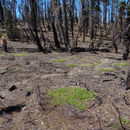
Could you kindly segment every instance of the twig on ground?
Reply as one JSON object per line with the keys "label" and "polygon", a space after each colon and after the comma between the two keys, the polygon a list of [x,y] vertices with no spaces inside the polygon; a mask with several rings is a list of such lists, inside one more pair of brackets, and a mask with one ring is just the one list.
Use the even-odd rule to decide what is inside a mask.
{"label": "twig on ground", "polygon": [[99,126],[99,130],[103,130],[102,127],[100,118],[96,112],[95,114],[98,120]]}
{"label": "twig on ground", "polygon": [[113,101],[112,104],[112,105],[115,109],[118,114],[119,121],[121,126],[123,130],[127,130],[126,129],[123,125],[122,121],[121,120],[121,115],[119,110],[120,109],[116,107]]}
{"label": "twig on ground", "polygon": [[37,92],[36,90],[37,96],[38,105],[42,108],[42,111],[46,110],[45,109],[43,106],[42,101],[43,103],[43,97],[42,99],[41,94],[39,86],[39,84],[36,88]]}

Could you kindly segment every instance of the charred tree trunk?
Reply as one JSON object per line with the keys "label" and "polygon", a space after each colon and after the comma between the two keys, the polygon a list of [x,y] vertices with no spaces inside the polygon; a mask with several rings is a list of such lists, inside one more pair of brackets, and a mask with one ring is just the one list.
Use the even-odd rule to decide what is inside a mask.
{"label": "charred tree trunk", "polygon": [[89,10],[89,29],[90,35],[91,43],[89,47],[89,49],[94,49],[94,40],[93,42],[94,36],[94,23],[93,18],[94,20],[93,15],[92,2],[91,0]]}
{"label": "charred tree trunk", "polygon": [[39,51],[42,51],[43,53],[44,50],[41,44],[40,38],[39,38],[38,34],[37,21],[37,4],[36,0],[30,0],[31,15],[30,23],[29,23],[33,31],[32,34],[33,32],[32,36],[33,34],[33,38],[35,42],[38,47]]}
{"label": "charred tree trunk", "polygon": [[51,21],[53,34],[54,38],[55,46],[58,48],[60,48],[60,43],[58,39],[58,36],[56,26],[57,22],[56,24],[57,20],[57,14],[58,16],[57,6],[57,1],[52,0],[51,3],[51,9],[52,7],[51,14]]}
{"label": "charred tree trunk", "polygon": [[68,26],[68,22],[67,13],[67,7],[66,0],[63,0],[63,10],[64,18],[63,19],[64,23],[64,27],[65,41],[65,45],[68,50],[69,50],[70,46],[69,41]]}
{"label": "charred tree trunk", "polygon": [[107,0],[103,0],[103,10],[104,8],[103,15],[103,21],[104,27],[106,30],[106,26],[107,14]]}
{"label": "charred tree trunk", "polygon": [[59,48],[60,48],[60,44],[58,39],[56,30],[54,22],[52,20],[52,27],[53,33],[55,44],[56,47]]}
{"label": "charred tree trunk", "polygon": [[74,5],[75,1],[74,0],[70,0],[70,7],[69,11],[70,15],[70,25],[72,36],[73,39],[74,37]]}
{"label": "charred tree trunk", "polygon": [[4,15],[3,8],[1,2],[0,3],[0,22],[3,23],[4,21]]}
{"label": "charred tree trunk", "polygon": [[115,42],[115,26],[113,22],[112,33],[112,43],[115,50],[115,54],[116,53],[118,52],[118,48]]}

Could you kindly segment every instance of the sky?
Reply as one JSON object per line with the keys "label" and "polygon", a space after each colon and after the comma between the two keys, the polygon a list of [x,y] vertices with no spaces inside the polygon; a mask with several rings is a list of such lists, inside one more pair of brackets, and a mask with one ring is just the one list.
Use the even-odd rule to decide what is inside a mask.
{"label": "sky", "polygon": [[[21,1],[22,0],[17,0],[17,6],[18,7],[18,5],[20,5]],[[74,0],[76,1],[76,5],[78,5],[79,4],[81,0]],[[16,12],[18,18],[20,15],[18,9],[18,8],[17,9],[17,14]],[[124,0],[127,2],[128,2],[128,0]],[[101,8],[103,8],[102,5]],[[43,0],[43,1],[44,1],[45,0]],[[112,0],[110,0],[110,1],[111,1]],[[120,1],[121,1],[122,0],[120,0]],[[130,0],[129,1],[130,3]],[[79,7],[80,7],[80,6],[79,5]],[[78,7],[78,9],[79,9],[79,8]]]}

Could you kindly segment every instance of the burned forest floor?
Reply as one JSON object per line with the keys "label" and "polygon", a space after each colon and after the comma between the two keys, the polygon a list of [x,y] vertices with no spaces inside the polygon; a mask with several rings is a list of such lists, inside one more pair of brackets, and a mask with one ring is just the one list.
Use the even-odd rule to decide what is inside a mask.
{"label": "burned forest floor", "polygon": [[[130,130],[130,90],[125,90],[125,82],[126,78],[130,65],[130,58],[127,62],[122,60],[122,50],[119,50],[119,53],[115,54],[113,49],[110,48],[110,51],[106,52],[102,51],[90,52],[81,52],[73,54],[66,52],[53,51],[47,54],[40,53],[33,44],[28,44],[16,42],[9,42],[8,45],[9,49],[9,53],[4,53],[0,47],[0,111],[0,130]],[[91,90],[97,93],[97,96],[91,101],[87,104],[88,108],[84,110],[81,110],[74,106],[65,103],[61,105],[53,106],[51,103],[52,98],[48,99],[46,96],[47,92],[54,89],[59,88],[67,87],[69,86],[85,88],[88,90]]]}

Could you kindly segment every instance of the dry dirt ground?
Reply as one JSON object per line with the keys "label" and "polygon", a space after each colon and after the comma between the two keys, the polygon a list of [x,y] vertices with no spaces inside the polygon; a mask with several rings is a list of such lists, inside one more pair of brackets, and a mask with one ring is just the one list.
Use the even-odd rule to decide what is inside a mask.
{"label": "dry dirt ground", "polygon": [[[0,130],[102,130],[124,130],[122,129],[130,130],[130,90],[125,90],[125,81],[129,67],[130,66],[116,66],[115,64],[124,62],[121,59],[122,55],[121,53],[115,54],[112,49],[111,52],[103,52],[99,51],[95,53],[89,52],[81,52],[74,55],[70,53],[64,52],[54,52],[46,54],[40,53],[37,50],[35,45],[15,42],[9,42],[9,53],[5,53],[0,51]],[[59,106],[53,107],[50,102],[45,96],[48,90],[60,87],[65,87],[67,86],[77,86],[84,87],[87,89],[92,90],[98,93],[98,95],[95,100],[91,101],[89,104],[90,107],[85,111],[81,111],[74,107],[66,104]],[[103,68],[112,68],[111,72],[97,71]],[[58,59],[64,59],[64,62],[54,62]],[[71,67],[67,66],[69,64],[77,64]],[[130,61],[128,59],[127,63]]]}

